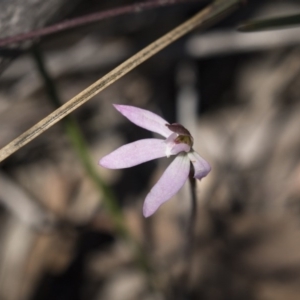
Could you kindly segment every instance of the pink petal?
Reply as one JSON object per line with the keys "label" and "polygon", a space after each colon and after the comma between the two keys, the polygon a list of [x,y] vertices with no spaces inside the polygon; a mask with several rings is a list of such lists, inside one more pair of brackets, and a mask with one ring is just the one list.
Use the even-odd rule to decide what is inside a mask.
{"label": "pink petal", "polygon": [[119,148],[102,158],[99,162],[100,165],[106,168],[113,169],[119,169],[131,167],[157,158],[164,157],[166,150],[166,146],[164,140],[158,139],[144,139],[131,143],[127,144]]}
{"label": "pink petal", "polygon": [[170,147],[169,151],[169,155],[175,155],[181,152],[189,152],[191,148],[190,146],[184,143],[178,143],[180,144],[175,143],[171,146],[173,147]]}
{"label": "pink petal", "polygon": [[165,137],[167,137],[172,134],[172,131],[165,125],[169,123],[168,122],[159,116],[147,110],[141,109],[133,106],[121,105],[114,104],[114,107],[123,115],[127,118],[133,123],[140,127],[144,128],[150,131],[158,133]]}
{"label": "pink petal", "polygon": [[144,216],[147,217],[151,216],[159,207],[161,205],[168,200],[179,191],[184,184],[189,174],[190,166],[190,162],[188,156],[183,154],[179,154],[174,160],[165,171],[162,176],[159,180],[151,190],[147,196],[144,203],[143,212]]}
{"label": "pink petal", "polygon": [[208,162],[201,157],[197,152],[193,151],[188,153],[188,156],[194,167],[195,173],[194,172],[194,177],[200,180],[201,179],[206,176],[211,171],[211,167]]}
{"label": "pink petal", "polygon": [[178,134],[174,133],[173,133],[165,140],[166,146],[166,156],[168,157],[171,155],[176,155],[181,152],[189,152],[191,148],[188,144],[182,143],[176,143],[175,140],[178,136]]}

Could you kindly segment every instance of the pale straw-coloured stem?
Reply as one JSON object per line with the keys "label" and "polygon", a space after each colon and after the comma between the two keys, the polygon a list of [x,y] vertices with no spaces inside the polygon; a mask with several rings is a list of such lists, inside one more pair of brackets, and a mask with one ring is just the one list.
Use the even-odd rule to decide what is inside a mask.
{"label": "pale straw-coloured stem", "polygon": [[197,26],[201,25],[201,27],[207,26],[225,13],[227,13],[236,7],[242,0],[226,0],[222,1],[218,0],[201,11],[187,21],[177,27],[128,59],[103,77],[77,95],[22,134],[0,150],[0,162],[2,161],[37,137],[49,128],[93,97],[94,96],[136,67],[173,42],[192,30]]}

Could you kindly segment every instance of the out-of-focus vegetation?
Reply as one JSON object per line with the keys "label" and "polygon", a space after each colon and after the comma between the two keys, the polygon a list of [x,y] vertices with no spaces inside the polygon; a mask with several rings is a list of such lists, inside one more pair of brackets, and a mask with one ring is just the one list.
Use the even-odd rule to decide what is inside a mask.
{"label": "out-of-focus vegetation", "polygon": [[[85,142],[98,176],[113,192],[124,215],[124,223],[132,238],[140,244],[149,270],[137,263],[136,251],[120,235],[104,205],[107,194],[101,194],[78,155],[61,122],[0,164],[0,300],[88,299],[92,300],[143,299],[265,300],[299,299],[300,295],[300,208],[300,37],[300,27],[253,33],[240,33],[235,29],[247,20],[269,18],[294,14],[300,10],[299,1],[251,1],[247,4],[205,32],[195,31],[167,48],[95,97],[72,114]],[[44,38],[39,41],[47,71],[62,101],[66,101],[126,59],[197,12],[208,2],[201,1],[154,9],[150,11],[118,17]],[[133,105],[154,111],[172,122],[178,121],[190,130],[195,140],[195,149],[214,167],[209,176],[196,184],[198,201],[195,246],[192,252],[188,280],[184,279],[186,234],[190,205],[188,186],[166,204],[151,219],[143,219],[141,210],[144,197],[170,162],[167,158],[124,170],[107,170],[97,166],[99,158],[126,142],[151,137],[151,133],[134,126],[113,109],[112,102]],[[0,148],[51,112],[53,108],[45,82],[30,51],[24,52],[15,45],[0,52],[5,63],[0,79]],[[79,1],[77,6],[64,8],[53,1],[51,13],[34,22],[34,16],[20,27],[29,30],[68,18],[123,5],[129,2],[117,1]],[[0,37],[5,36],[5,21],[0,12]],[[21,45],[25,50],[30,46],[28,42]],[[14,10],[21,4],[16,0]]]}

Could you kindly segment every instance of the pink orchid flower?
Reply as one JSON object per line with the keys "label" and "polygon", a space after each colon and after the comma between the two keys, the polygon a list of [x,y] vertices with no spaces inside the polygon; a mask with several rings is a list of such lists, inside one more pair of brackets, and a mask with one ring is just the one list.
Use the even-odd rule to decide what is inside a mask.
{"label": "pink orchid flower", "polygon": [[118,169],[127,168],[161,157],[169,157],[172,155],[177,155],[173,161],[165,171],[161,177],[148,194],[145,200],[143,208],[143,215],[147,217],[151,216],[162,204],[168,200],[179,191],[186,181],[189,175],[191,166],[190,161],[193,165],[194,173],[194,178],[201,179],[207,175],[211,169],[209,163],[193,150],[193,139],[188,130],[178,123],[170,124],[159,116],[149,111],[132,106],[120,105],[114,104],[114,107],[123,115],[136,125],[161,135],[167,139],[159,139],[153,138],[140,140],[125,145],[105,156],[99,161],[100,165],[106,168],[113,169]]}

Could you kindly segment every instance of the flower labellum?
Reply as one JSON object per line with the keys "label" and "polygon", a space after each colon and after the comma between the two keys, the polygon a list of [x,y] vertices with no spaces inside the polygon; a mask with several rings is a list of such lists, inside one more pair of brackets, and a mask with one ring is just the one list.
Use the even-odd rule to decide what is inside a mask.
{"label": "flower labellum", "polygon": [[166,138],[165,140],[153,138],[139,140],[135,142],[124,145],[102,158],[98,163],[103,167],[111,169],[118,169],[127,168],[161,157],[169,157],[172,155],[177,155],[173,161],[165,171],[161,177],[151,190],[146,197],[143,208],[143,215],[147,217],[151,216],[161,205],[177,193],[185,183],[189,175],[191,162],[193,165],[194,173],[194,177],[200,180],[210,172],[211,168],[208,162],[203,159],[198,153],[193,150],[193,138],[188,130],[180,124],[176,123],[170,124],[158,115],[146,110],[131,106],[113,104],[118,111],[132,122],[138,126],[159,134]]}

